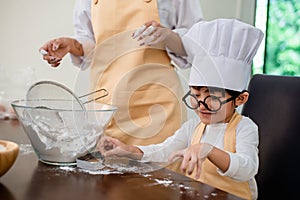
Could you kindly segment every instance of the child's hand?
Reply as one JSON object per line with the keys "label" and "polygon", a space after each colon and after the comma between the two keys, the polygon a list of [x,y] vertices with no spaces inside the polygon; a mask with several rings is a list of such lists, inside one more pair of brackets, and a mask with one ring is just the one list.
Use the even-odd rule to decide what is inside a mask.
{"label": "child's hand", "polygon": [[170,160],[174,160],[177,157],[183,157],[183,159],[180,167],[183,172],[188,174],[190,176],[196,167],[196,173],[195,177],[196,179],[200,178],[200,177],[202,166],[203,161],[206,159],[213,148],[213,146],[209,144],[205,143],[200,143],[198,144],[192,145],[192,146],[186,149],[178,151],[174,153],[170,156]]}
{"label": "child's hand", "polygon": [[119,157],[123,156],[134,159],[141,159],[143,155],[143,153],[138,147],[134,146],[127,145],[123,143],[117,139],[107,136],[101,136],[99,141],[97,145],[97,147],[101,153],[104,157],[113,156],[119,156]]}
{"label": "child's hand", "polygon": [[123,156],[124,152],[126,148],[126,145],[117,139],[107,136],[101,136],[99,141],[97,145],[98,148],[102,155],[105,156],[105,157],[114,155],[119,156]]}

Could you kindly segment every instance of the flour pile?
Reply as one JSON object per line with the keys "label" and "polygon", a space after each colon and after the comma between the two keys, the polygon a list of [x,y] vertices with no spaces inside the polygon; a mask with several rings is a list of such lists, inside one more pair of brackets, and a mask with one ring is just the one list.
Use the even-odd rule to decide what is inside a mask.
{"label": "flour pile", "polygon": [[89,121],[83,112],[75,114],[71,112],[67,113],[63,112],[62,113],[51,110],[40,113],[31,113],[26,116],[27,120],[23,120],[23,125],[35,151],[42,161],[55,162],[61,162],[65,163],[70,162],[74,162],[77,157],[85,154],[93,150],[97,143],[99,137],[103,132],[104,127],[95,120]]}

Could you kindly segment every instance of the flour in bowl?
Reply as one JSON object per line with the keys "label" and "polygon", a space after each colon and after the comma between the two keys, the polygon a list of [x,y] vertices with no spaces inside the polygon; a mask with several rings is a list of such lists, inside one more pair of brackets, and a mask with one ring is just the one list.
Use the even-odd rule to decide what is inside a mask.
{"label": "flour in bowl", "polygon": [[70,162],[74,162],[77,157],[84,155],[90,151],[95,147],[99,137],[103,132],[103,127],[94,121],[86,121],[82,120],[80,125],[69,125],[56,123],[52,123],[43,119],[44,120],[35,120],[35,122],[27,121],[23,120],[24,127],[28,136],[29,136],[33,148],[39,157],[41,159],[45,161],[64,163]]}

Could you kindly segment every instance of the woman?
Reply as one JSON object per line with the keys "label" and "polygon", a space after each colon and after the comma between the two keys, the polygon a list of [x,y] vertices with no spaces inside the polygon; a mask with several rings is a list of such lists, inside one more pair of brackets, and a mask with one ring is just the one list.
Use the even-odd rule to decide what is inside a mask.
{"label": "woman", "polygon": [[128,144],[146,145],[161,142],[176,130],[184,119],[185,112],[180,102],[182,87],[173,66],[171,65],[170,58],[176,59],[176,55],[172,54],[165,43],[159,43],[152,46],[141,46],[139,41],[133,40],[132,35],[141,25],[152,20],[157,22],[157,27],[163,27],[171,29],[181,37],[192,25],[202,19],[202,13],[198,0],[135,0],[95,0],[91,1],[83,0],[77,0],[74,13],[75,33],[75,38],[60,37],[49,41],[40,48],[45,58],[52,67],[58,67],[65,54],[70,53],[74,64],[84,69],[90,66],[91,74],[91,91],[101,88],[107,89],[110,94],[99,102],[113,104],[119,107],[111,123],[107,128],[105,134],[119,139]]}

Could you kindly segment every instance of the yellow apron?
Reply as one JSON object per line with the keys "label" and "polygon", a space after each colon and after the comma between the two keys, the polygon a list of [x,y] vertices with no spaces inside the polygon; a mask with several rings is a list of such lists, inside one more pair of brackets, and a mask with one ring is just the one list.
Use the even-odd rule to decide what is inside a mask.
{"label": "yellow apron", "polygon": [[[199,181],[205,183],[214,187],[235,195],[241,197],[245,199],[252,199],[249,184],[248,182],[239,182],[232,179],[228,177],[222,176],[217,172],[217,167],[213,164],[207,159],[203,163],[202,167],[202,171],[200,176]],[[225,132],[224,139],[224,150],[231,152],[236,152],[235,145],[236,147],[236,128],[242,117],[241,115],[235,112],[228,125]],[[199,143],[205,129],[206,125],[201,122],[197,127],[192,137],[191,145]],[[195,179],[195,175],[196,171],[195,171],[190,175],[186,175],[194,179]]]}
{"label": "yellow apron", "polygon": [[106,129],[105,134],[119,139],[127,144],[144,145],[159,143],[163,141],[177,130],[185,119],[185,109],[181,102],[181,97],[183,93],[181,84],[179,79],[162,44],[152,47],[141,47],[139,42],[131,38],[132,33],[145,22],[151,20],[159,21],[158,9],[156,0],[94,0],[91,11],[93,28],[97,45],[95,49],[91,66],[91,90],[95,90],[101,88],[106,88],[110,94],[99,102],[116,105],[118,108],[111,122]]}

